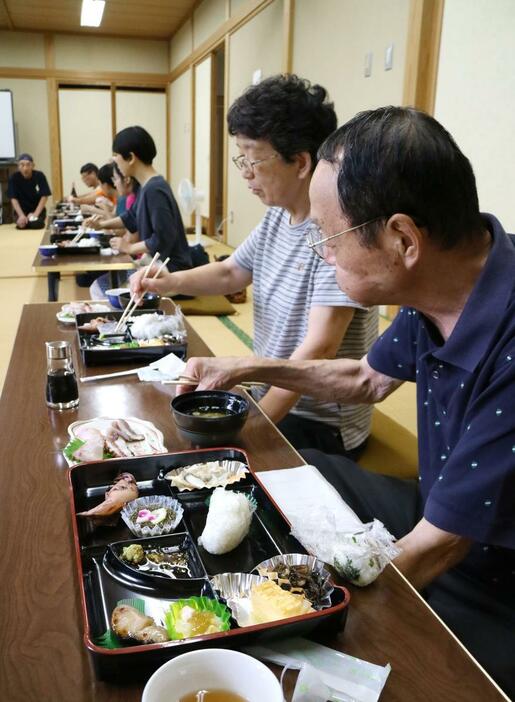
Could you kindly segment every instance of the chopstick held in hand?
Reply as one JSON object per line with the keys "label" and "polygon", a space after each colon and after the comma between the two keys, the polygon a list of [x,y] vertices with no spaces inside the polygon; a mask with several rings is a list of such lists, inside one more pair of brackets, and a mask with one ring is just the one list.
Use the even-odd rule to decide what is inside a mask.
{"label": "chopstick held in hand", "polygon": [[[123,323],[126,323],[137,307],[143,298],[144,292],[140,295],[133,294],[115,329],[115,332],[120,330]],[[152,266],[159,257],[159,252],[157,252],[147,267],[142,280],[146,279]],[[170,259],[167,257],[161,264],[151,279],[157,278]]]}

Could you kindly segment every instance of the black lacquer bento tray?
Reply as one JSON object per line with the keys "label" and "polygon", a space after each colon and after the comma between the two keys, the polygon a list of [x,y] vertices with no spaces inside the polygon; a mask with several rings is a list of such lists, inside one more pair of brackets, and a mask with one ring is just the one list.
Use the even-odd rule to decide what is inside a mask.
{"label": "black lacquer bento tray", "polygon": [[[288,619],[240,628],[233,618],[228,631],[158,644],[122,644],[117,648],[104,648],[98,641],[110,627],[111,612],[120,600],[137,599],[145,601],[145,613],[160,623],[168,604],[180,598],[203,595],[223,601],[211,587],[210,578],[217,574],[229,572],[250,572],[264,560],[282,553],[306,553],[300,543],[290,535],[290,524],[250,468],[246,454],[236,448],[216,448],[128,459],[115,459],[75,466],[69,472],[74,539],[81,593],[85,644],[91,655],[97,677],[118,682],[141,679],[174,656],[204,647],[223,647],[239,649],[244,646],[274,638],[306,635],[316,631],[341,632],[345,622],[350,595],[344,587],[334,586],[329,607]],[[250,495],[257,503],[249,534],[236,549],[222,556],[211,555],[196,543],[205,525],[211,489],[180,492],[163,477],[169,470],[196,463],[223,459],[243,461],[249,468],[249,472],[242,480],[226,487]],[[184,509],[183,518],[173,533],[165,536],[140,539],[132,535],[120,516],[112,526],[94,526],[89,520],[75,515],[99,503],[117,475],[126,470],[137,479],[140,495],[170,495],[179,500]],[[178,545],[189,554],[191,578],[173,579],[157,575],[150,577],[123,563],[118,557],[124,545],[131,543],[150,544],[157,545]]]}
{"label": "black lacquer bento tray", "polygon": [[[142,363],[155,361],[172,352],[182,359],[186,360],[187,348],[187,342],[181,343],[170,343],[160,346],[149,346],[137,348],[128,348],[120,349],[107,347],[103,349],[94,351],[91,347],[94,335],[79,329],[82,325],[100,316],[115,321],[120,319],[123,311],[112,311],[104,313],[81,313],[76,315],[77,330],[79,347],[83,362],[87,366],[93,366],[137,361]],[[134,311],[134,316],[151,313],[164,314],[162,310],[142,310]]]}
{"label": "black lacquer bento tray", "polygon": [[[95,243],[87,246],[81,246],[77,245],[71,246],[61,246],[57,245],[56,251],[57,255],[100,255],[101,248],[100,243],[96,242]],[[66,240],[61,239],[61,243]]]}

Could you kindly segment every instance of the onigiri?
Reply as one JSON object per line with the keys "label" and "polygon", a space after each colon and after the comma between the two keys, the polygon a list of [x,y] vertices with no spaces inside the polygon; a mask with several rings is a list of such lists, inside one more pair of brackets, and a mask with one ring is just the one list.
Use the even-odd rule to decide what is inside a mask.
{"label": "onigiri", "polygon": [[236,548],[248,534],[250,528],[254,506],[248,498],[241,492],[229,491],[221,487],[214,490],[211,498],[205,527],[198,541],[205,550],[214,555],[222,555]]}

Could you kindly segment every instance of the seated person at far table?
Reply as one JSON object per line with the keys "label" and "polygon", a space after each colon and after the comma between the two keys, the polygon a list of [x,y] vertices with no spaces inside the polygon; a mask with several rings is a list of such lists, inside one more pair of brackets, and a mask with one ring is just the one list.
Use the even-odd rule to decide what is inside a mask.
{"label": "seated person at far table", "polygon": [[[314,257],[304,243],[312,224],[310,220],[309,184],[317,161],[317,148],[336,127],[336,115],[323,87],[291,75],[272,77],[249,89],[232,104],[227,117],[229,133],[234,136],[239,155],[233,159],[248,187],[268,208],[263,219],[231,256],[222,262],[205,265],[190,271],[165,275],[154,281],[142,280],[142,272],[131,277],[131,288],[136,291],[143,289],[192,295],[226,294],[240,290],[253,283],[254,321],[254,351],[257,355],[297,359],[345,357],[360,358],[367,350],[377,335],[377,310],[365,307],[340,291],[332,268]],[[257,391],[261,407],[296,448],[315,448],[356,456],[362,452],[370,430],[371,408],[360,403],[338,404],[331,398],[321,401],[276,386]]]}
{"label": "seated person at far table", "polygon": [[[67,198],[68,202],[80,205],[84,205],[86,204],[93,205],[97,197],[101,196],[102,194],[98,177],[99,168],[93,163],[88,162],[81,167],[80,172],[82,181],[87,187],[92,189],[91,192],[80,195],[74,195],[72,194]],[[73,188],[75,187],[73,183]]]}
{"label": "seated person at far table", "polygon": [[[133,177],[124,177],[116,164],[113,164],[113,181],[115,185],[118,196],[116,209],[116,213],[119,217],[123,215],[135,205],[139,189],[139,184]],[[90,297],[94,300],[102,299],[105,295],[105,291],[111,287],[111,278],[108,272],[98,276],[93,282],[90,287]],[[133,243],[139,240],[138,232],[132,233],[127,230],[122,228],[116,233],[129,243]],[[129,273],[125,271],[119,271],[118,278],[120,283],[126,282]]]}
{"label": "seated person at far table", "polygon": [[190,359],[184,373],[199,380],[198,388],[228,388],[244,380],[264,381],[321,399],[365,403],[378,403],[406,381],[417,383],[419,481],[405,481],[364,471],[350,461],[315,451],[303,451],[304,458],[318,468],[364,521],[378,517],[399,540],[400,554],[393,562],[415,587],[422,590],[433,608],[509,696],[515,696],[515,502],[515,237],[508,235],[494,215],[480,215],[473,168],[444,128],[430,116],[410,108],[387,107],[359,114],[335,132],[320,148],[320,160],[311,183],[311,212],[316,225],[310,234],[312,250],[335,267],[339,286],[361,304],[404,304],[391,325],[362,360],[284,361],[261,359]]}
{"label": "seated person at far table", "polygon": [[108,163],[101,167],[98,172],[98,178],[100,185],[96,192],[96,196],[93,204],[87,204],[81,205],[81,210],[83,214],[93,215],[97,214],[104,217],[110,217],[115,213],[117,201],[117,192],[113,178],[113,163]]}
{"label": "seated person at far table", "polygon": [[131,255],[146,254],[153,256],[159,251],[161,260],[169,259],[167,267],[170,272],[189,269],[192,265],[190,252],[179,209],[171,189],[164,177],[158,174],[152,165],[157,152],[154,141],[149,133],[139,125],[121,130],[115,137],[113,144],[113,160],[124,177],[132,177],[138,182],[140,187],[135,204],[121,216],[108,219],[96,217],[86,220],[86,225],[99,229],[117,229],[125,227],[131,232],[138,232],[139,241],[131,242],[122,237],[114,237],[111,241],[112,248]]}
{"label": "seated person at far table", "polygon": [[42,229],[45,225],[46,211],[45,207],[48,197],[51,193],[47,180],[43,172],[35,170],[33,157],[27,153],[22,153],[18,158],[18,171],[12,174],[8,183],[8,196],[11,200],[16,218],[16,229]]}

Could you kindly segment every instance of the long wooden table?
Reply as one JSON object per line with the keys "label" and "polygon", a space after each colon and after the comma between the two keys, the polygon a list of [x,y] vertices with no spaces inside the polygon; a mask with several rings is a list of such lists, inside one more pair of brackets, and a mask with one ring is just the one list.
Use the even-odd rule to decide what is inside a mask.
{"label": "long wooden table", "polygon": [[[111,276],[112,288],[119,287],[118,275],[120,271],[133,270],[135,266],[133,259],[128,254],[120,253],[115,255],[107,256],[96,254],[58,254],[53,257],[45,257],[40,254],[38,249],[31,266],[36,273],[46,273],[48,281],[48,301],[52,302],[58,300],[58,287],[61,273],[68,273],[72,274],[91,271],[98,271],[99,276],[102,272],[108,271]],[[50,244],[50,231],[46,229],[40,245]]]}
{"label": "long wooden table", "polygon": [[[67,444],[67,427],[72,421],[99,416],[136,416],[152,421],[163,433],[169,451],[190,448],[177,434],[168,409],[174,388],[143,382],[131,377],[80,385],[80,405],[78,410],[60,413],[46,408],[44,394],[46,371],[44,340],[74,339],[75,333],[55,320],[58,304],[25,305],[0,403],[1,442],[0,447],[0,531],[2,542],[0,561],[1,596],[0,601],[0,700],[12,702],[139,702],[143,685],[119,686],[95,680],[82,639],[82,626],[77,575],[72,540],[66,464],[60,450]],[[490,680],[399,573],[390,565],[374,584],[364,589],[353,588],[346,629],[333,639],[322,641],[331,647],[380,665],[391,664],[392,670],[381,698],[382,702],[492,702],[507,699]],[[255,406],[238,442],[248,453],[254,470],[294,467],[303,461]],[[210,355],[209,349],[190,327],[189,332],[189,355]],[[109,372],[108,368],[87,369],[89,374]],[[84,374],[77,358],[78,375]]]}

